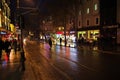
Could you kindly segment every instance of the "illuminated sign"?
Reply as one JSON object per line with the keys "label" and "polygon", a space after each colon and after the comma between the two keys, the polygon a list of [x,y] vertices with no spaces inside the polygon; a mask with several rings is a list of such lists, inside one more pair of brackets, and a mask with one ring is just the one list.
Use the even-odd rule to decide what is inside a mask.
{"label": "illuminated sign", "polygon": [[63,34],[65,32],[59,31],[55,34]]}
{"label": "illuminated sign", "polygon": [[7,34],[5,31],[1,31],[0,34]]}

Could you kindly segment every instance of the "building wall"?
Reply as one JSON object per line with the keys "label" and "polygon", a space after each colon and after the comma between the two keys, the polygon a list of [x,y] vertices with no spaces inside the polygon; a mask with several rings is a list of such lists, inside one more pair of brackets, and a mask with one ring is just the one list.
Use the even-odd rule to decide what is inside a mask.
{"label": "building wall", "polygon": [[[81,23],[80,27],[78,24],[78,30],[81,30],[78,32],[82,33],[82,31],[84,32],[85,30],[86,34],[85,35],[87,39],[92,38],[88,36],[90,35],[94,35],[91,37],[95,37],[94,34],[91,33],[93,33],[92,30],[95,30],[96,33],[96,29],[97,31],[98,29],[97,34],[100,34],[96,36],[100,37],[100,35],[104,36],[105,38],[112,37],[110,38],[115,38],[113,42],[114,44],[116,40],[117,31],[116,27],[117,19],[119,23],[120,21],[120,15],[119,17],[120,12],[119,9],[118,10],[116,5],[117,3],[119,8],[119,5],[116,1],[118,0],[110,0],[112,1],[108,0],[83,0],[82,3],[81,12],[83,14],[79,15],[79,21],[77,22],[81,22],[80,25]],[[94,7],[98,6],[97,7],[97,8]],[[89,13],[86,12],[89,11]],[[120,2],[119,0],[118,2]],[[118,19],[117,17],[118,15]]]}
{"label": "building wall", "polygon": [[120,0],[117,0],[117,23],[119,23],[120,25]]}
{"label": "building wall", "polygon": [[[79,9],[81,9],[80,12],[81,10],[81,15],[79,15],[79,20],[81,23],[80,22],[81,26],[85,27],[92,26],[98,26],[100,23],[100,19],[99,6],[99,0],[84,0],[82,4],[83,5],[79,7],[83,7]],[[96,3],[97,5],[97,10],[93,10],[96,9],[94,7]],[[96,24],[96,18],[98,18],[98,24]],[[89,13],[87,13],[87,9],[89,8]],[[87,23],[87,21],[88,21],[88,22]],[[88,25],[88,23],[89,23],[89,24]]]}
{"label": "building wall", "polygon": [[[120,24],[120,0],[117,0],[117,23]],[[120,28],[118,28],[117,31],[117,43],[120,44]],[[120,26],[119,25],[119,27],[120,27]]]}
{"label": "building wall", "polygon": [[[2,27],[6,29],[9,29],[10,25],[10,10],[9,6],[6,2],[5,0],[1,0],[0,5],[0,19],[1,17],[0,22],[0,27]],[[7,0],[7,2],[8,2],[8,1]]]}
{"label": "building wall", "polygon": [[117,0],[110,0],[112,1],[108,0],[100,0],[100,11],[101,23],[99,24],[104,25],[112,25],[116,24],[116,20],[117,16],[116,17],[117,13],[116,15],[117,10],[116,12],[117,8],[117,5],[116,7],[117,3]]}

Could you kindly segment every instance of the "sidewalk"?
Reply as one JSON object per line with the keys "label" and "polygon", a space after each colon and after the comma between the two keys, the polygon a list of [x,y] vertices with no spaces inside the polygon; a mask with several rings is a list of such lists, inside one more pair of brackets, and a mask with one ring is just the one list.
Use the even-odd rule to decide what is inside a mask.
{"label": "sidewalk", "polygon": [[33,68],[33,66],[30,62],[28,58],[30,58],[26,56],[27,60],[25,62],[25,71],[21,71],[21,67],[22,67],[20,63],[20,52],[18,51],[16,55],[12,49],[10,56],[9,61],[7,59],[6,54],[3,50],[2,59],[0,63],[0,80],[38,80],[40,79],[36,79],[35,73],[36,74]]}
{"label": "sidewalk", "polygon": [[120,46],[119,45],[115,46],[105,46],[101,47],[96,45],[97,46],[84,45],[79,45],[78,48],[84,48],[95,51],[102,52],[102,53],[115,54],[120,55]]}
{"label": "sidewalk", "polygon": [[116,54],[120,55],[120,46],[118,45],[116,46],[104,46],[104,47],[99,49],[98,47],[98,51],[107,53],[112,54]]}
{"label": "sidewalk", "polygon": [[[84,44],[86,45],[82,44],[82,45],[77,43],[75,47],[73,47],[71,48],[76,48],[76,47],[79,48],[83,48],[83,47],[87,49],[100,52],[104,53],[115,54],[120,55],[120,45],[114,46],[105,46],[101,47],[97,45],[93,46],[92,46],[88,44]],[[44,43],[45,44],[47,42],[41,41],[40,42],[40,43]],[[67,47],[69,47],[68,45]],[[55,43],[55,45],[56,45],[56,44]],[[58,46],[59,46],[59,45],[58,44]]]}

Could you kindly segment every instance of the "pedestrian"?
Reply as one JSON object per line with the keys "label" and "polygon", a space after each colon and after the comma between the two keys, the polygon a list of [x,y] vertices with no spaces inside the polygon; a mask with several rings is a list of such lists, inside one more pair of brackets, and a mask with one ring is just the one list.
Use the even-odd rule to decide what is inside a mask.
{"label": "pedestrian", "polygon": [[60,38],[60,46],[62,42],[62,38]]}
{"label": "pedestrian", "polygon": [[3,43],[1,36],[0,39],[0,61],[2,57],[2,55]]}
{"label": "pedestrian", "polygon": [[4,48],[8,59],[9,61],[9,58],[11,50],[11,44],[10,40],[6,39],[4,43]]}
{"label": "pedestrian", "polygon": [[21,56],[20,54],[21,57],[20,60],[20,64],[21,68],[20,66],[21,70],[21,71],[25,71],[25,64],[26,58],[24,52],[25,51],[20,52]]}
{"label": "pedestrian", "polygon": [[50,36],[49,41],[50,50],[52,47],[52,41]]}
{"label": "pedestrian", "polygon": [[12,45],[16,55],[17,52],[17,41],[18,40],[14,39]]}
{"label": "pedestrian", "polygon": [[17,50],[20,51],[21,47],[19,39],[17,42]]}

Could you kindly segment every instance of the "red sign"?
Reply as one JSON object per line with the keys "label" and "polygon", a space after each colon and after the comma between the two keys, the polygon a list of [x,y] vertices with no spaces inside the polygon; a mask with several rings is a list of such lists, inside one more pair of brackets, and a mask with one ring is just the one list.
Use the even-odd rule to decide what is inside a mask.
{"label": "red sign", "polygon": [[56,34],[63,34],[65,32],[61,31],[57,31],[59,32],[56,32]]}

